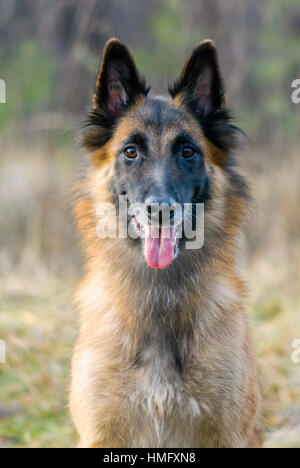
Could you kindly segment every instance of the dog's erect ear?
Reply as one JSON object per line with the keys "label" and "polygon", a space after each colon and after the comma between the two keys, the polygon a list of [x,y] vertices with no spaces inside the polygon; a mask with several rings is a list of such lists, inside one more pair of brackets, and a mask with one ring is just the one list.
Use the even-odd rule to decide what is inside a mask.
{"label": "dog's erect ear", "polygon": [[89,113],[83,127],[82,138],[83,144],[89,151],[93,151],[102,147],[112,137],[115,122],[131,104],[135,101],[138,96],[147,96],[149,89],[146,87],[144,79],[138,73],[134,60],[126,46],[125,46],[116,39],[111,39],[107,43],[105,47],[97,80],[92,109]]}
{"label": "dog's erect ear", "polygon": [[93,105],[94,109],[99,109],[107,113],[112,116],[117,116],[125,108],[133,102],[138,95],[146,95],[148,91],[145,85],[145,81],[138,73],[134,60],[126,46],[121,43],[116,39],[112,39],[106,44],[97,80]]}
{"label": "dog's erect ear", "polygon": [[225,100],[223,83],[220,71],[219,66],[216,48],[213,42],[209,40],[205,40],[199,46],[195,48],[192,54],[185,64],[180,76],[169,90],[173,98],[179,97],[185,102],[190,105],[200,118],[205,117],[212,111],[220,109],[225,106]]}
{"label": "dog's erect ear", "polygon": [[224,154],[220,156],[220,163],[231,162],[231,158],[223,158],[226,154],[230,153],[240,145],[243,132],[232,124],[231,114],[226,107],[225,92],[222,78],[219,66],[216,47],[213,42],[209,40],[205,40],[195,49],[185,65],[180,76],[169,90],[172,97],[182,105],[188,107],[197,118],[205,135],[217,148],[221,149]]}

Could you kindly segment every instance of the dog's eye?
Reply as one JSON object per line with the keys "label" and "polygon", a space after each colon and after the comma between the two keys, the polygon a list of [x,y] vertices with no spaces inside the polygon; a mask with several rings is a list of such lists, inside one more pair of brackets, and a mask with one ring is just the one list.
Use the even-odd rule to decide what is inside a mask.
{"label": "dog's eye", "polygon": [[128,159],[135,159],[137,156],[137,151],[135,147],[131,146],[126,148],[125,147],[124,154]]}
{"label": "dog's eye", "polygon": [[195,152],[194,148],[188,145],[184,145],[182,148],[182,152],[181,153],[183,158],[188,159],[192,158],[194,156]]}

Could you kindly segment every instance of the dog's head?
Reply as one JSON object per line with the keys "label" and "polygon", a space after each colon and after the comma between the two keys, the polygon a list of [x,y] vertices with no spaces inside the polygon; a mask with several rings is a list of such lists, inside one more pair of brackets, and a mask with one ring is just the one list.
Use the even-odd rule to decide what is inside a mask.
{"label": "dog's head", "polygon": [[[195,49],[185,65],[180,76],[169,90],[170,97],[150,97],[144,80],[137,71],[134,60],[127,48],[116,39],[112,39],[106,44],[97,81],[93,105],[84,132],[84,145],[91,154],[93,164],[108,175],[112,201],[117,205],[120,196],[126,196],[130,205],[142,204],[145,208],[142,218],[134,207],[126,221],[134,224],[138,238],[135,242],[136,249],[142,247],[148,264],[154,268],[167,268],[186,246],[185,224],[195,225],[195,205],[214,203],[214,197],[220,196],[220,181],[224,181],[226,171],[230,171],[231,151],[235,146],[237,130],[230,122],[230,117],[225,105],[224,89],[215,46],[211,41],[204,41]],[[189,207],[190,220],[184,213],[184,205]],[[164,210],[169,213],[169,223],[164,222]],[[182,217],[178,216],[178,208],[182,207]]]}

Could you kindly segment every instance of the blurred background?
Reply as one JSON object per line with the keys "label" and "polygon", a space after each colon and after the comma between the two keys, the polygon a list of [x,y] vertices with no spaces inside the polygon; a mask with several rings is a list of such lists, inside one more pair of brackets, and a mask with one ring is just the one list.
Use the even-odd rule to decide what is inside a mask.
{"label": "blurred background", "polygon": [[300,447],[300,366],[292,363],[292,342],[300,337],[300,184],[300,157],[299,152],[300,106],[291,102],[291,82],[300,76],[300,0],[185,0],[0,0],[0,78],[7,83],[6,103],[0,105],[0,337],[7,344],[7,364],[0,364],[0,447],[67,447],[76,445],[76,438],[67,411],[70,357],[76,334],[77,315],[72,305],[72,291],[81,273],[82,263],[81,252],[70,214],[73,184],[76,179],[82,154],[76,135],[83,116],[90,102],[103,45],[110,36],[116,36],[130,47],[142,72],[147,76],[154,92],[163,93],[179,72],[192,48],[207,36],[216,42],[227,87],[229,103],[235,112],[236,122],[249,134],[250,144],[241,153],[242,170],[250,180],[254,199],[251,221],[247,229],[247,253],[246,274],[249,284],[249,314],[258,352],[264,401],[265,447]]}

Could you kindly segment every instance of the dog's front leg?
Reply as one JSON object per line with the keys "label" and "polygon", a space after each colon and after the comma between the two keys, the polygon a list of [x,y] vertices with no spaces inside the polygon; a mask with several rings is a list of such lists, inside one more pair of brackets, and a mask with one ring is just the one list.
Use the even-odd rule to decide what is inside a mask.
{"label": "dog's front leg", "polygon": [[[129,446],[130,436],[130,429],[126,421],[126,417],[121,412],[121,405],[109,405],[99,404],[89,408],[91,402],[86,399],[83,403],[78,405],[78,401],[72,395],[71,400],[71,413],[80,438],[78,448],[125,448]],[[119,411],[115,410],[119,407]]]}
{"label": "dog's front leg", "polygon": [[102,360],[99,356],[99,350],[89,350],[77,347],[73,357],[71,390],[70,397],[70,408],[72,417],[79,435],[80,440],[79,447],[84,448],[124,448],[129,446],[131,434],[128,413],[127,400],[125,392],[121,384],[118,372],[111,372],[111,368],[108,364],[104,365]]}

